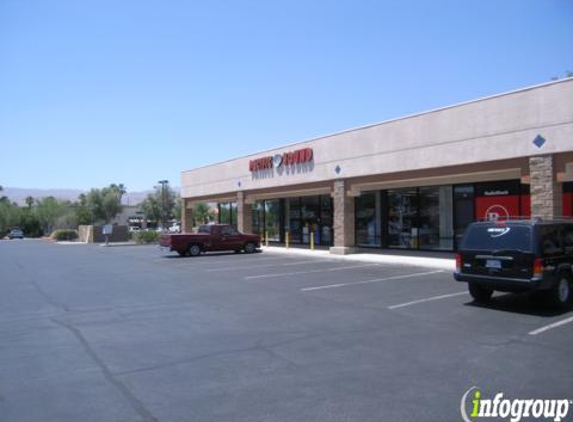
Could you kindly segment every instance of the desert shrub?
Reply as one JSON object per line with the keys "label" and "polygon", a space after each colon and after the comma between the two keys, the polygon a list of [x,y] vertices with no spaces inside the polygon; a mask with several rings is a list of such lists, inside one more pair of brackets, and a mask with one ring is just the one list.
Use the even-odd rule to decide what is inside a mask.
{"label": "desert shrub", "polygon": [[76,230],[68,229],[60,229],[62,230],[57,230],[52,233],[51,236],[52,239],[58,241],[67,241],[74,240],[78,238],[78,233]]}
{"label": "desert shrub", "polygon": [[135,242],[138,243],[157,243],[161,234],[159,232],[152,230],[143,230],[136,232],[132,233],[132,237]]}

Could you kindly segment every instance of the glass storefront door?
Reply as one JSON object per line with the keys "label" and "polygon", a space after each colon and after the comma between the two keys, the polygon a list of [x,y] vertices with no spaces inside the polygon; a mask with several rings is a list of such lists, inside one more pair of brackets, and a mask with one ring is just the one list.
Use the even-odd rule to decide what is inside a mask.
{"label": "glass storefront door", "polygon": [[309,244],[311,236],[314,236],[314,241],[316,245],[332,245],[333,239],[333,209],[332,200],[329,195],[313,195],[315,196],[295,197],[284,199],[284,211],[285,231],[289,231],[290,242],[294,244]]}
{"label": "glass storefront door", "polygon": [[475,220],[474,205],[474,185],[459,185],[454,187],[454,225],[456,248],[459,244],[468,225]]}
{"label": "glass storefront door", "polygon": [[418,196],[416,188],[407,188],[403,189],[388,190],[388,247],[393,248],[414,249],[418,249]]}
{"label": "glass storefront door", "polygon": [[452,186],[437,186],[435,187],[423,187],[419,188],[419,193],[420,215],[418,232],[420,249],[429,250],[453,250],[453,213]]}
{"label": "glass storefront door", "polygon": [[316,244],[323,245],[333,245],[333,204],[332,199],[330,195],[320,195],[320,218],[319,225],[316,237]]}
{"label": "glass storefront door", "polygon": [[356,198],[355,205],[356,227],[356,242],[357,246],[378,247],[382,246],[381,219],[381,197],[380,192],[367,192]]}
{"label": "glass storefront door", "polygon": [[264,201],[264,212],[265,228],[265,232],[268,237],[269,241],[280,241],[280,200],[276,199],[277,200],[268,200]]}
{"label": "glass storefront door", "polygon": [[310,236],[318,230],[319,230],[319,215],[320,211],[319,208],[320,200],[319,196],[300,197],[301,215],[302,239],[302,244],[310,244]]}

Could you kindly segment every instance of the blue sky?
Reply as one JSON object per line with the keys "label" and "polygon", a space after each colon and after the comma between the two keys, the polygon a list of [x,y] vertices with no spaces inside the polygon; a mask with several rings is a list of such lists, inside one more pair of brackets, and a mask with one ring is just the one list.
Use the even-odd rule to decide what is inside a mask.
{"label": "blue sky", "polygon": [[202,1],[103,0],[0,0],[0,185],[13,187],[86,189],[123,182],[130,191],[148,189],[164,178],[179,186],[181,171],[317,136],[540,83],[573,70],[573,0],[453,0],[449,1],[379,0]]}

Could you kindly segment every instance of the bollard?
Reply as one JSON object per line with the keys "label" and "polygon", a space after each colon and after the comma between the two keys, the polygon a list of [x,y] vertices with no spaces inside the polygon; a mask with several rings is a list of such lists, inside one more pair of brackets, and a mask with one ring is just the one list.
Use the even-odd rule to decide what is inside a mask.
{"label": "bollard", "polygon": [[287,231],[285,234],[285,244],[287,249],[289,248],[290,238],[290,232]]}
{"label": "bollard", "polygon": [[310,232],[310,250],[313,251],[314,251],[315,247],[315,243],[314,232]]}
{"label": "bollard", "polygon": [[265,231],[265,246],[267,247],[269,246],[268,237],[268,231]]}

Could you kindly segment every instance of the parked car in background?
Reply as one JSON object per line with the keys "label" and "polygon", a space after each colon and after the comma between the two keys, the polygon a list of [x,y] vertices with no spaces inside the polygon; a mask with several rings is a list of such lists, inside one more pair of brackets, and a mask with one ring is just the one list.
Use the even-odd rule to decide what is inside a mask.
{"label": "parked car in background", "polygon": [[233,226],[225,224],[201,225],[197,233],[163,234],[160,238],[160,246],[171,251],[176,251],[182,256],[188,255],[192,256],[196,256],[203,252],[214,251],[232,250],[236,252],[244,251],[247,253],[254,253],[260,246],[260,235],[243,234],[237,231]]}
{"label": "parked car in background", "polygon": [[23,231],[20,229],[12,229],[9,233],[8,235],[9,239],[23,239],[24,237]]}
{"label": "parked car in background", "polygon": [[571,305],[573,292],[573,221],[532,219],[524,220],[490,221],[469,224],[456,255],[456,270],[453,277],[458,281],[467,282],[470,294],[478,302],[488,301],[494,291],[517,292],[538,291],[557,307],[565,307]]}

